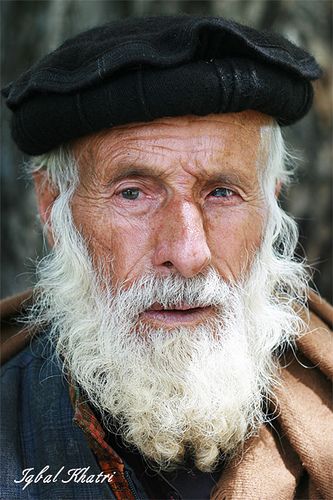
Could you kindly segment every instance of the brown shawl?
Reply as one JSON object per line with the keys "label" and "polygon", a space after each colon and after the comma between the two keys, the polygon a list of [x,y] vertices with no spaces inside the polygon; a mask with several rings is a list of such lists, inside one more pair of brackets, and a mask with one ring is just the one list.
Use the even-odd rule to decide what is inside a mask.
{"label": "brown shawl", "polygon": [[[224,470],[217,485],[211,493],[211,500],[284,500],[297,499],[302,500],[333,499],[333,435],[332,386],[330,381],[333,377],[333,337],[332,332],[333,308],[311,291],[309,298],[310,320],[307,330],[297,343],[298,350],[294,353],[289,351],[281,371],[281,385],[276,389],[277,418],[269,425],[262,426],[258,435],[247,441],[242,456],[234,459]],[[1,302],[2,340],[1,358],[3,363],[29,343],[30,333],[21,329],[12,320],[31,299],[31,291]]]}

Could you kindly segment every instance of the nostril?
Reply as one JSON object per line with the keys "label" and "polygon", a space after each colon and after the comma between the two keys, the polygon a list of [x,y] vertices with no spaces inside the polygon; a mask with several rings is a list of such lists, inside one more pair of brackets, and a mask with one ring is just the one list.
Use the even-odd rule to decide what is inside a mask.
{"label": "nostril", "polygon": [[164,266],[168,268],[172,267],[173,265],[171,261],[167,261],[163,263]]}

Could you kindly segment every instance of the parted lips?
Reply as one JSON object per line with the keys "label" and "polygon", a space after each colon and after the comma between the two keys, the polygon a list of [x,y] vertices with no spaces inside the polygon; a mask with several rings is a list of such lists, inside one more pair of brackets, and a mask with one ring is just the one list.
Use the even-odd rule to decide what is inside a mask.
{"label": "parted lips", "polygon": [[124,19],[95,28],[68,40],[56,50],[42,59],[3,90],[7,105],[13,111],[12,124],[12,135],[20,150],[32,155],[42,154],[68,141],[102,129],[133,122],[150,121],[160,117],[234,112],[252,109],[271,115],[282,125],[294,123],[306,114],[312,104],[313,92],[311,81],[320,77],[321,70],[313,57],[278,34],[256,30],[222,18],[185,16],[174,16]]}

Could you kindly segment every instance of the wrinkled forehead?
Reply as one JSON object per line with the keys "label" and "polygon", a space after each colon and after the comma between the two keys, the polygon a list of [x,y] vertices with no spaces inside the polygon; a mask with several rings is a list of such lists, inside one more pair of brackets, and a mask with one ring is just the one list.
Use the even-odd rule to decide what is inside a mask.
{"label": "wrinkled forehead", "polygon": [[195,160],[199,162],[201,170],[207,161],[213,164],[223,159],[224,163],[238,164],[240,161],[246,168],[257,166],[259,161],[267,149],[267,140],[263,141],[264,133],[270,129],[273,119],[269,116],[259,112],[249,110],[243,112],[197,116],[191,115],[171,118],[167,117],[148,122],[133,123],[107,130],[78,139],[73,144],[74,154],[85,174],[87,166],[93,170],[105,168],[115,163],[128,166],[128,162],[140,160],[148,161],[150,157],[154,157],[154,161],[188,161]]}

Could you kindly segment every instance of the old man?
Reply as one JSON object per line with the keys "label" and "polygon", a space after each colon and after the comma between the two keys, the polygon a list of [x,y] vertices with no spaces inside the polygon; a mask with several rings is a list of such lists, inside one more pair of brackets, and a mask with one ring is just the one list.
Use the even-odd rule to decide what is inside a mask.
{"label": "old man", "polygon": [[[332,427],[328,376],[333,374],[330,359],[329,306],[310,294],[305,264],[293,257],[298,235],[295,223],[279,206],[278,195],[291,176],[280,127],[301,119],[311,107],[313,92],[311,81],[321,76],[314,58],[278,35],[265,33],[219,18],[181,16],[129,19],[98,27],[67,41],[2,91],[13,114],[12,135],[20,149],[32,156],[29,168],[34,180],[41,220],[51,251],[38,265],[38,280],[31,299],[20,304],[27,328],[6,342],[4,349],[15,351],[3,368],[3,475],[0,498],[120,499],[216,499],[329,498],[332,456],[326,436]],[[17,300],[4,303],[11,315],[17,308]]]}

